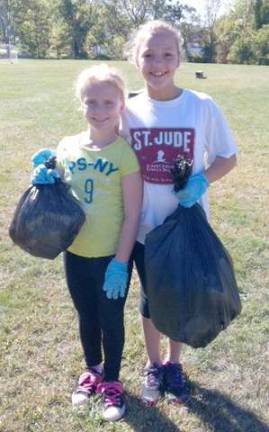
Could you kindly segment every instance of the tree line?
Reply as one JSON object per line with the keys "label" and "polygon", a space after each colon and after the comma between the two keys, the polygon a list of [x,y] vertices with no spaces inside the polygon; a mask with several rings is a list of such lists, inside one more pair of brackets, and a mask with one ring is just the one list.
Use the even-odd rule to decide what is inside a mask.
{"label": "tree line", "polygon": [[141,24],[150,19],[165,19],[179,28],[183,34],[186,59],[190,61],[229,63],[269,64],[269,0],[235,0],[233,7],[224,15],[218,16],[222,0],[207,0],[205,19],[201,20],[195,9],[179,1],[167,0],[10,0],[0,0],[0,41],[8,47],[15,45],[18,49],[21,56],[35,58],[57,58],[92,59],[96,58],[119,59],[125,58],[124,46],[131,32]]}

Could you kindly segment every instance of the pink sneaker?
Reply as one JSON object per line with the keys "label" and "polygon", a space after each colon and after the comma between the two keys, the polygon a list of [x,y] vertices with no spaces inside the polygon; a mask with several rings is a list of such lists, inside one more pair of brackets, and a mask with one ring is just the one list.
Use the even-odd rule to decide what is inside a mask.
{"label": "pink sneaker", "polygon": [[125,412],[126,408],[123,395],[124,390],[122,384],[118,381],[112,381],[110,382],[103,382],[98,385],[97,390],[98,393],[102,394],[103,398],[104,409],[103,414],[103,418],[107,421],[116,421],[122,418]]}
{"label": "pink sneaker", "polygon": [[88,402],[90,396],[96,393],[97,386],[102,382],[103,378],[102,373],[93,368],[89,368],[80,377],[76,388],[72,395],[72,403],[73,407],[76,407],[84,405]]}

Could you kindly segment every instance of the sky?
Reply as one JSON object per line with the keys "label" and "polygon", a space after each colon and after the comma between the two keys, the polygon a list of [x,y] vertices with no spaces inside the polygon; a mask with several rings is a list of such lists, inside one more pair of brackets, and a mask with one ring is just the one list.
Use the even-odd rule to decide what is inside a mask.
{"label": "sky", "polygon": [[204,9],[205,0],[189,0],[184,3],[190,6],[195,7],[197,11],[200,15],[203,13]]}
{"label": "sky", "polygon": [[[205,11],[205,6],[207,2],[207,0],[186,0],[181,2],[184,3],[190,6],[194,6],[199,14],[199,15],[203,16]],[[225,10],[229,9],[234,2],[233,0],[224,0],[220,3],[222,3],[222,5],[220,9],[220,14],[224,13],[225,11]]]}

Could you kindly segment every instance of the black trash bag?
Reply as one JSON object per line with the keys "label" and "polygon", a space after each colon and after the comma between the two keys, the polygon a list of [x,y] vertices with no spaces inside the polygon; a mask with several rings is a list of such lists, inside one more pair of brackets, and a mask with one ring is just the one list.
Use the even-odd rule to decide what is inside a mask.
{"label": "black trash bag", "polygon": [[[58,178],[54,184],[32,186],[27,189],[20,199],[15,211],[9,230],[9,234],[13,242],[32,255],[38,257],[50,259],[54,259],[71,245],[78,233],[85,220],[85,214],[74,197],[68,191],[69,187]],[[46,164],[51,169],[52,165]]]}
{"label": "black trash bag", "polygon": [[[166,218],[163,224],[157,227],[146,236],[145,249],[145,258],[147,289],[151,319],[158,330],[173,340],[185,343],[195,348],[204,347],[217,337],[220,331],[226,328],[229,324],[241,311],[241,305],[231,257],[207,221],[205,213],[199,203],[190,208],[185,208],[179,205],[173,214]],[[185,179],[179,174],[180,183],[185,184]],[[191,170],[185,168],[188,176]]]}

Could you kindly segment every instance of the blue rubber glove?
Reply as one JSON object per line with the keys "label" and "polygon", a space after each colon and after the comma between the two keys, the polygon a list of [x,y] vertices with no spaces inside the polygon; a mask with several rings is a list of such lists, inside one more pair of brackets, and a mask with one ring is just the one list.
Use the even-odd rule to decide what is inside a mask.
{"label": "blue rubber glove", "polygon": [[55,157],[56,156],[56,152],[52,150],[48,149],[42,149],[32,155],[32,164],[34,168],[41,164],[43,164],[48,161],[51,157]]}
{"label": "blue rubber glove", "polygon": [[112,259],[109,264],[106,271],[105,275],[105,279],[103,289],[106,293],[107,299],[118,299],[119,296],[123,298],[126,290],[128,277],[128,264],[120,262],[114,259]]}
{"label": "blue rubber glove", "polygon": [[206,177],[203,173],[199,173],[193,175],[189,178],[185,187],[181,190],[175,193],[178,199],[181,206],[189,208],[193,206],[207,190],[209,184]]}
{"label": "blue rubber glove", "polygon": [[55,183],[55,179],[60,177],[59,173],[55,170],[53,169],[49,169],[43,164],[39,164],[34,170],[31,177],[31,181],[33,185],[46,184],[51,184]]}

